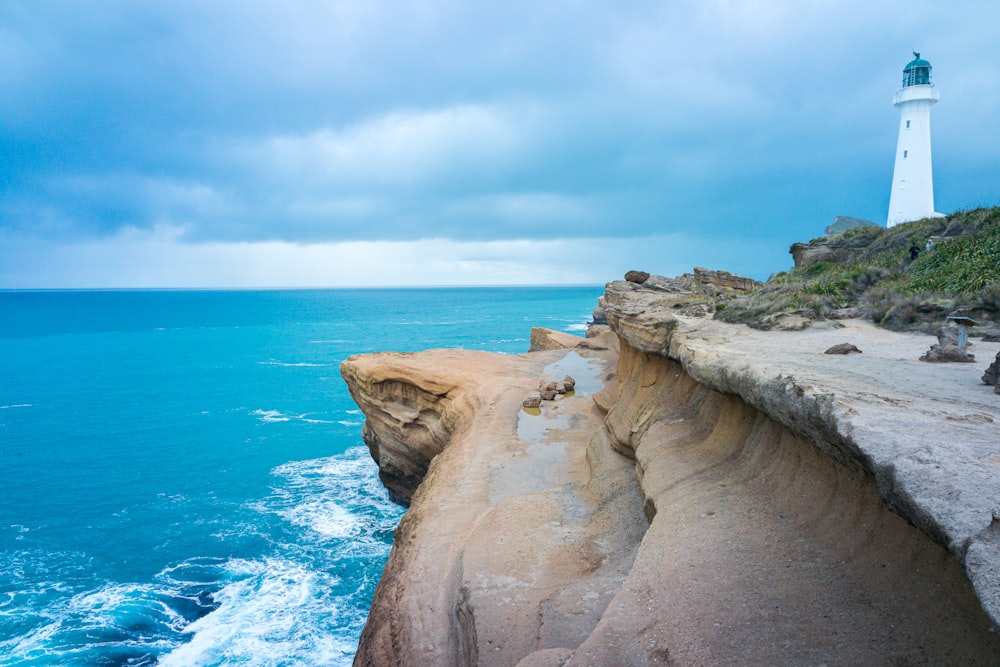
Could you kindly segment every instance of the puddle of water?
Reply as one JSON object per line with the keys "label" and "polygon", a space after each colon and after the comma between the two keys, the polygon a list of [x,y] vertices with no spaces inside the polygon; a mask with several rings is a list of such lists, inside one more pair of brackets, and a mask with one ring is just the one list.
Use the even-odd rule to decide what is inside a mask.
{"label": "puddle of water", "polygon": [[601,375],[604,369],[601,357],[587,357],[572,349],[559,360],[545,367],[540,379],[560,381],[567,375],[573,377],[576,382],[574,390],[563,395],[558,395],[554,401],[544,401],[540,408],[523,408],[518,417],[517,430],[518,438],[525,442],[536,443],[543,439],[548,431],[565,429],[568,425],[568,416],[559,411],[560,402],[577,396],[584,397],[602,389]]}

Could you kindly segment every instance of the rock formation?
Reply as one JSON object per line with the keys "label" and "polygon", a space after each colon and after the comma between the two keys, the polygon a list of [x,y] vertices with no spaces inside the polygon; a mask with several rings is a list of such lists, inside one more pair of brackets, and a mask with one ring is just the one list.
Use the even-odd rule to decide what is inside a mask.
{"label": "rock formation", "polygon": [[935,344],[926,352],[920,358],[921,361],[936,363],[952,362],[967,363],[971,363],[975,361],[974,355],[966,351],[966,349],[957,345],[945,343],[946,344]]}
{"label": "rock formation", "polygon": [[637,270],[631,270],[625,273],[625,280],[632,283],[641,284],[645,282],[651,276],[648,272]]}
{"label": "rock formation", "polygon": [[571,334],[566,333],[543,328],[533,328],[530,334],[529,351],[535,351],[565,349],[573,347],[580,342],[580,338]]}
{"label": "rock formation", "polygon": [[839,344],[832,346],[825,350],[825,354],[836,354],[845,355],[856,352],[857,353],[862,353],[862,351],[854,345],[850,343],[839,343]]}
{"label": "rock formation", "polygon": [[998,353],[995,360],[987,369],[982,377],[983,382],[991,386],[995,387],[995,393],[1000,394],[1000,353]]}
{"label": "rock formation", "polygon": [[[357,665],[442,665],[931,664],[995,664],[1000,651],[1000,505],[1000,465],[995,443],[1000,407],[969,365],[923,365],[915,360],[927,337],[881,331],[856,321],[799,332],[763,332],[701,318],[681,317],[663,291],[620,280],[609,285],[602,301],[613,333],[579,342],[576,347],[511,356],[455,351],[351,357],[341,370],[366,417],[365,438],[389,485],[416,491],[399,529],[356,656]],[[543,378],[576,377],[575,392],[527,413],[520,405]],[[863,345],[866,354],[834,357],[817,353],[847,336]]]}

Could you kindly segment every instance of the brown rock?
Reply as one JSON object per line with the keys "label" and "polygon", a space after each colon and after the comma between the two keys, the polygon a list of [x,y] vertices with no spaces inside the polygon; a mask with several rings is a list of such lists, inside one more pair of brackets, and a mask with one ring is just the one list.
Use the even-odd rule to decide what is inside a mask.
{"label": "brown rock", "polygon": [[625,275],[625,280],[632,283],[641,284],[645,282],[651,276],[648,272],[636,270],[630,270]]}
{"label": "brown rock", "polygon": [[527,408],[538,408],[541,403],[541,396],[531,396],[522,401],[522,407]]}
{"label": "brown rock", "polygon": [[721,290],[749,291],[759,287],[761,283],[753,279],[741,276],[724,271],[716,271],[701,267],[694,267],[693,272],[696,279],[703,285],[710,285]]}
{"label": "brown rock", "polygon": [[550,401],[555,399],[557,392],[554,388],[550,390],[541,391],[540,396],[543,401]]}
{"label": "brown rock", "polygon": [[567,390],[571,390],[575,388],[576,383],[575,379],[568,375],[563,378],[562,382],[567,389]]}
{"label": "brown rock", "polygon": [[553,381],[548,381],[542,380],[539,386],[539,390],[543,392],[552,391],[556,391],[556,383]]}
{"label": "brown rock", "polygon": [[414,492],[426,473],[430,463],[444,448],[467,413],[475,409],[467,388],[476,386],[475,373],[499,381],[509,373],[503,361],[488,353],[456,350],[435,350],[423,353],[419,364],[415,355],[386,353],[352,356],[341,364],[340,371],[355,402],[367,412],[362,437],[379,466],[379,476],[394,502],[408,506]]}
{"label": "brown rock", "polygon": [[598,337],[604,334],[611,333],[610,327],[606,324],[593,324],[587,328],[585,336],[587,339]]}
{"label": "brown rock", "polygon": [[930,350],[920,357],[920,361],[939,363],[953,362],[970,363],[975,361],[974,355],[969,353],[964,349],[957,346],[948,344],[944,345],[937,344],[931,346]]}
{"label": "brown rock", "polygon": [[849,343],[842,343],[829,347],[825,352],[825,354],[836,354],[845,355],[853,352],[862,353],[862,351],[854,345]]}
{"label": "brown rock", "polygon": [[805,268],[820,262],[831,262],[836,260],[836,256],[833,250],[827,244],[819,244],[815,245],[804,243],[793,243],[789,251],[793,257],[793,261],[795,268]]}
{"label": "brown rock", "polygon": [[[867,322],[848,322],[850,334],[819,327],[793,334],[759,332],[712,321],[677,322],[656,309],[662,292],[644,300],[639,287],[613,307],[614,325],[623,342],[618,367],[599,371],[609,384],[591,400],[570,396],[544,414],[527,417],[519,407],[561,351],[502,357],[494,366],[464,352],[449,359],[437,352],[386,358],[351,377],[376,400],[363,408],[379,431],[411,432],[418,444],[440,415],[458,415],[401,523],[358,648],[355,665],[521,665],[810,664],[832,654],[840,664],[881,664],[887,655],[901,664],[995,664],[1000,644],[987,616],[1000,608],[1000,537],[994,529],[1000,474],[994,472],[996,402],[964,388],[973,368],[930,367],[912,362],[926,342],[874,329]],[[845,336],[865,345],[864,368],[842,372],[843,363],[814,353]],[[764,615],[748,626],[748,614]]]}
{"label": "brown rock", "polygon": [[849,319],[860,318],[864,316],[864,312],[861,308],[852,306],[832,310],[827,317],[832,320]]}
{"label": "brown rock", "polygon": [[1000,388],[1000,353],[998,353],[996,359],[987,369],[982,377],[982,381],[986,384]]}
{"label": "brown rock", "polygon": [[566,333],[544,328],[532,328],[530,335],[529,352],[552,350],[565,349],[574,347],[583,340],[581,337]]}
{"label": "brown rock", "polygon": [[938,344],[944,346],[957,346],[958,342],[958,332],[956,328],[943,325],[937,329],[936,336],[938,340]]}

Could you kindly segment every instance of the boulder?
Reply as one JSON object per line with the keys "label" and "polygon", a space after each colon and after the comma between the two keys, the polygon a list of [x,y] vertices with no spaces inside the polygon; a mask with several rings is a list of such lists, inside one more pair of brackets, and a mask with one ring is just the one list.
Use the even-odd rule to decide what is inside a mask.
{"label": "boulder", "polygon": [[827,316],[828,319],[835,320],[860,318],[864,316],[864,311],[860,308],[855,306],[833,309]]}
{"label": "boulder", "polygon": [[706,317],[712,314],[711,308],[706,303],[695,303],[697,304],[683,305],[678,309],[680,314],[684,316],[697,318]]}
{"label": "boulder", "polygon": [[975,361],[974,355],[967,352],[966,350],[955,345],[946,344],[946,345],[937,344],[931,346],[930,350],[920,357],[921,361],[940,363],[947,362],[955,362],[970,363]]}
{"label": "boulder", "polygon": [[697,281],[703,285],[708,285],[723,290],[749,291],[761,286],[761,283],[753,279],[741,276],[724,271],[716,271],[701,267],[694,267],[693,272]]}
{"label": "boulder", "polygon": [[1000,328],[992,328],[982,335],[982,340],[985,342],[1000,342]]}
{"label": "boulder", "polygon": [[987,369],[982,377],[982,381],[986,384],[997,387],[1000,394],[1000,353],[998,353],[996,359]]}
{"label": "boulder", "polygon": [[544,380],[540,382],[539,389],[541,392],[552,391],[556,391],[556,383],[553,381],[546,381]]}
{"label": "boulder", "polygon": [[541,396],[531,396],[522,401],[522,407],[527,408],[536,408],[540,407],[541,400]]}
{"label": "boulder", "polygon": [[536,327],[531,330],[529,352],[574,348],[583,338],[568,333],[556,331],[544,328]]}
{"label": "boulder", "polygon": [[800,242],[792,244],[788,252],[793,255],[794,268],[805,268],[820,262],[832,262],[836,260],[836,256],[833,250],[827,244],[820,244],[814,245]]}
{"label": "boulder", "polygon": [[957,346],[958,342],[958,334],[957,329],[943,325],[937,329],[936,334],[939,345],[945,346],[946,345]]}
{"label": "boulder", "polygon": [[828,348],[825,352],[825,354],[835,354],[846,355],[853,352],[862,353],[862,351],[854,345],[849,343],[841,343]]}
{"label": "boulder", "polygon": [[550,390],[541,391],[540,396],[541,400],[545,401],[549,401],[554,400],[557,393],[555,389]]}
{"label": "boulder", "polygon": [[566,375],[562,381],[562,384],[569,390],[574,390],[576,383],[575,379],[568,375]]}
{"label": "boulder", "polygon": [[586,331],[585,337],[588,339],[598,337],[604,334],[609,333],[612,331],[607,324],[591,324]]}
{"label": "boulder", "polygon": [[625,275],[625,280],[632,283],[641,284],[648,280],[650,276],[648,272],[636,270],[630,270]]}

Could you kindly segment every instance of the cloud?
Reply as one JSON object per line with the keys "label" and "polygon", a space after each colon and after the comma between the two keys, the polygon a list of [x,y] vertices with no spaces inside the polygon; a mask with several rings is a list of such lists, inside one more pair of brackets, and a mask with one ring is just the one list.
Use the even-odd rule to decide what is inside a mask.
{"label": "cloud", "polygon": [[692,266],[722,259],[732,270],[764,278],[775,261],[787,264],[787,258],[765,243],[736,240],[708,243],[688,234],[661,234],[638,238],[611,238],[484,241],[480,242],[433,239],[413,241],[358,241],[338,243],[242,242],[183,243],[184,229],[160,225],[147,231],[127,227],[110,238],[71,242],[28,240],[0,233],[0,284],[7,288],[57,288],[69,285],[82,288],[307,287],[349,286],[366,287],[414,285],[601,284],[634,267],[672,276],[690,270]]}
{"label": "cloud", "polygon": [[244,169],[249,177],[271,185],[313,186],[340,191],[369,191],[387,187],[402,190],[413,190],[426,187],[440,188],[444,179],[469,178],[472,172],[486,175],[511,166],[512,162],[523,156],[525,147],[531,140],[531,120],[526,114],[484,105],[467,105],[455,107],[415,111],[398,111],[374,118],[366,118],[342,129],[326,127],[300,134],[287,134],[240,140],[230,147],[221,148],[233,169]]}
{"label": "cloud", "polygon": [[956,0],[944,12],[936,2],[700,0],[570,3],[469,3],[458,0],[291,0],[285,3],[98,0],[94,3],[6,1],[0,9],[0,233],[24,241],[113,245],[122,234],[174,229],[183,247],[274,244],[307,247],[354,242],[419,242],[430,238],[472,243],[624,238],[679,234],[717,245],[734,238],[783,245],[814,236],[839,213],[881,220],[885,214],[898,116],[890,101],[911,48],[933,61],[942,98],[933,115],[938,210],[997,203],[1000,135],[990,130],[1000,109],[1000,67],[986,57],[1000,5],[974,0]]}

